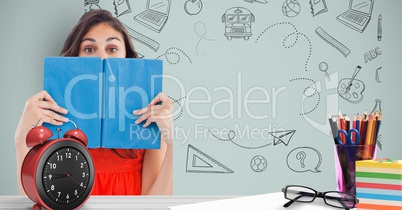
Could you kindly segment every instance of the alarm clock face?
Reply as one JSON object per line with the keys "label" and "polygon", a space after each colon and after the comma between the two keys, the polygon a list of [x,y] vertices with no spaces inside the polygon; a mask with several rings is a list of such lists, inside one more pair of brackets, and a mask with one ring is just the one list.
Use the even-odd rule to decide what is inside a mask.
{"label": "alarm clock face", "polygon": [[[38,192],[43,201],[50,207],[56,209],[63,209],[64,207],[70,209],[77,207],[86,200],[90,193],[93,185],[94,177],[94,167],[89,152],[80,144],[72,140],[64,140],[51,145],[43,154],[38,167],[36,179],[37,179]],[[48,204],[54,204],[53,206]]]}

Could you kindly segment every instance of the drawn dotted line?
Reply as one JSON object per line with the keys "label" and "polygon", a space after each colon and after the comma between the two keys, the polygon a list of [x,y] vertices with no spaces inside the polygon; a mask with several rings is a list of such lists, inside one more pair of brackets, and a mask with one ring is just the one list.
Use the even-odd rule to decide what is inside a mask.
{"label": "drawn dotted line", "polygon": [[312,88],[311,87],[306,87],[303,92],[306,97],[308,97],[308,98],[313,96],[317,93],[318,93],[317,89],[315,88],[312,89],[314,89],[314,93],[310,95],[306,95],[307,88],[308,89]]}
{"label": "drawn dotted line", "polygon": [[[292,47],[296,44],[299,39],[299,35],[301,35],[304,37],[305,37],[309,44],[309,51],[304,67],[305,65],[305,71],[307,71],[307,67],[311,57],[312,53],[312,45],[310,39],[304,34],[298,31],[294,24],[293,24],[290,22],[281,22],[271,25],[263,31],[260,34],[257,38],[255,42],[256,43],[257,43],[264,33],[270,29],[278,25],[291,25],[295,31],[287,35],[284,39],[282,43],[283,47],[287,49],[291,48]],[[296,35],[296,39],[295,40],[291,45],[287,46],[285,44],[286,40],[292,35]]]}
{"label": "drawn dotted line", "polygon": [[[310,39],[304,34],[299,32],[296,32],[292,33],[285,37],[285,39],[283,41],[283,46],[284,48],[288,48],[288,49],[292,47],[296,44],[299,39],[299,35],[301,35],[305,37],[309,44],[309,51],[304,67],[305,65],[305,71],[307,71],[307,66],[311,57],[312,53],[312,45]],[[293,35],[296,35],[296,38],[294,42],[290,46],[286,46],[285,43],[287,39],[291,36]]]}
{"label": "drawn dotted line", "polygon": [[[201,22],[199,21],[194,24],[194,31],[200,38],[198,42],[197,41],[196,50],[197,56],[199,55],[198,48],[201,41],[202,40],[212,41],[216,41],[215,39],[205,38],[205,36],[207,32],[207,28],[204,22]],[[202,24],[203,28],[203,32],[205,32],[201,35],[197,30],[196,27],[198,24]]]}
{"label": "drawn dotted line", "polygon": [[308,56],[305,63],[305,71],[307,71],[307,66],[310,60],[312,53],[312,45],[310,40],[305,34],[301,33],[300,34],[305,37],[309,44],[309,51]]}
{"label": "drawn dotted line", "polygon": [[174,121],[180,118],[183,113],[184,109],[184,107],[178,102],[186,98],[186,96],[183,97],[179,99],[174,99],[174,98],[170,96],[166,96],[173,101],[171,102],[173,103],[177,103],[180,108],[180,112],[178,116],[173,119],[173,121]]}
{"label": "drawn dotted line", "polygon": [[320,93],[317,91],[314,92],[318,93],[318,100],[316,104],[313,108],[313,109],[307,112],[305,112],[298,115],[305,115],[309,114],[315,110],[318,106],[320,102],[321,98]]}
{"label": "drawn dotted line", "polygon": [[291,82],[298,80],[306,80],[311,81],[314,85],[315,87],[316,85],[315,81],[309,78],[294,78],[288,81]]}
{"label": "drawn dotted line", "polygon": [[[195,23],[194,28],[195,33],[202,39],[209,41],[216,41],[215,39],[205,38],[205,36],[207,28],[205,24],[205,23],[198,21],[200,22]],[[199,23],[203,25],[204,30],[204,34],[202,34],[202,35],[198,33],[196,29],[196,25],[199,24]]]}
{"label": "drawn dotted line", "polygon": [[[175,65],[176,64],[180,61],[180,55],[176,52],[171,52],[169,51],[175,50],[179,51],[186,56],[190,63],[192,63],[192,61],[188,55],[182,50],[178,48],[174,47],[171,47],[167,49],[165,53],[155,58],[157,59],[163,57],[161,56],[165,56],[165,57],[169,64]],[[177,55],[178,59],[178,60],[174,62],[169,59],[167,55],[169,55],[172,54]]]}
{"label": "drawn dotted line", "polygon": [[[174,52],[166,52],[164,55],[167,61],[172,65],[174,65],[180,62],[180,57],[178,53]],[[169,59],[167,55],[176,55],[177,57],[177,61],[173,62]]]}
{"label": "drawn dotted line", "polygon": [[[297,32],[297,33],[295,32],[293,33],[292,33],[286,36],[283,41],[282,43],[284,48],[290,48],[294,46],[297,42],[299,38],[299,36],[297,36],[301,33]],[[285,43],[287,39],[291,36],[293,35],[296,35],[296,38],[294,42],[290,46],[286,46]]]}
{"label": "drawn dotted line", "polygon": [[[237,143],[232,140],[235,138],[236,133],[232,130],[229,131],[229,133],[233,133],[234,135],[234,137],[233,138],[223,139],[218,137],[214,134],[212,133],[210,129],[208,129],[208,130],[212,136],[218,140],[223,141],[229,141],[236,145],[236,146],[240,147],[244,149],[257,149],[265,147],[271,145],[271,143],[270,143],[263,145],[254,147],[248,146],[244,146]],[[227,135],[229,136],[229,134]]]}
{"label": "drawn dotted line", "polygon": [[259,36],[257,38],[255,42],[256,43],[257,43],[264,33],[269,30],[269,29],[279,25],[291,25],[294,29],[297,33],[298,32],[297,27],[296,29],[295,25],[290,22],[278,22],[280,23],[276,23],[272,25],[271,25],[265,29],[265,30],[261,32]]}
{"label": "drawn dotted line", "polygon": [[317,94],[318,94],[318,100],[316,104],[313,108],[313,109],[307,112],[305,112],[298,115],[305,115],[309,114],[315,110],[318,106],[320,102],[321,98],[320,93],[318,91],[317,86],[314,80],[313,80],[309,78],[295,78],[288,81],[291,82],[298,80],[306,80],[312,82],[314,84],[313,89],[314,89],[314,93],[313,94],[309,96],[305,94],[305,92],[308,88],[312,88],[310,87],[306,87],[303,92],[303,94],[307,97],[311,97]]}

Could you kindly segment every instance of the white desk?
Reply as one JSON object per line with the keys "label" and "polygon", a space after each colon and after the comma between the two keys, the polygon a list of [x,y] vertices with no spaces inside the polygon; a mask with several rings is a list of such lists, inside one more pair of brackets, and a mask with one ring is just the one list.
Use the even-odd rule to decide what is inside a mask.
{"label": "white desk", "polygon": [[[274,193],[251,196],[175,196],[95,196],[91,196],[81,209],[129,209],[164,210],[194,210],[209,209],[207,210],[244,209],[251,210],[255,209],[274,210],[278,209],[285,210],[315,210],[330,209],[334,210],[335,208],[326,205],[322,199],[318,198],[312,203],[305,204],[301,203],[295,203],[286,209],[282,206],[288,201],[283,197],[283,193],[279,192],[278,193]],[[0,196],[0,209],[31,209],[34,204],[27,196]]]}

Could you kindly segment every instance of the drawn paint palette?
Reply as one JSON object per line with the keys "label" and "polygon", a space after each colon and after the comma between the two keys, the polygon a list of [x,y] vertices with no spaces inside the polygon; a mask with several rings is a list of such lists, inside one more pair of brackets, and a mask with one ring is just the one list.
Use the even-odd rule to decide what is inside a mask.
{"label": "drawn paint palette", "polygon": [[363,96],[362,94],[365,88],[365,86],[363,82],[355,79],[350,87],[350,89],[351,90],[347,91],[347,87],[349,86],[351,79],[352,78],[348,78],[340,81],[338,89],[339,95],[346,100],[352,103],[356,103],[360,102],[363,98]]}
{"label": "drawn paint palette", "polygon": [[361,68],[360,66],[357,66],[352,78],[345,78],[340,81],[338,87],[338,94],[343,98],[348,101],[352,103],[359,103],[363,98],[363,93],[365,89],[365,85],[362,81],[355,79],[356,76],[359,72]]}

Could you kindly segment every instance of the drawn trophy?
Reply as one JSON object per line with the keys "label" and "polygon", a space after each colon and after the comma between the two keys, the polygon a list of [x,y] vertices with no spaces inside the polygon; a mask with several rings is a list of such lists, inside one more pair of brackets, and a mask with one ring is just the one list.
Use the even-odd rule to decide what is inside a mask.
{"label": "drawn trophy", "polygon": [[352,78],[345,78],[340,81],[338,87],[338,94],[344,99],[352,103],[359,103],[363,98],[363,93],[365,89],[365,85],[362,81],[355,79],[355,78],[361,69],[361,66],[357,66],[353,75]]}

